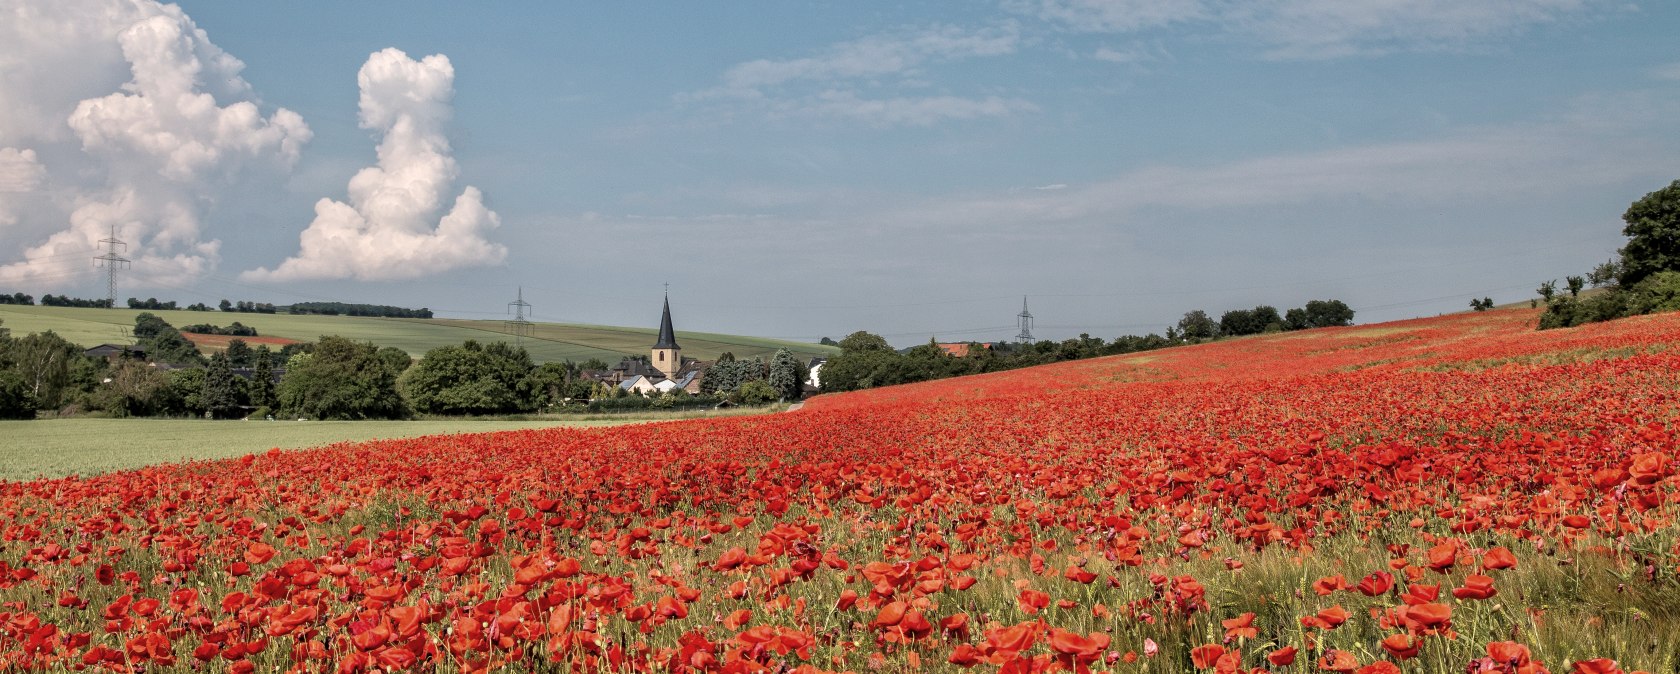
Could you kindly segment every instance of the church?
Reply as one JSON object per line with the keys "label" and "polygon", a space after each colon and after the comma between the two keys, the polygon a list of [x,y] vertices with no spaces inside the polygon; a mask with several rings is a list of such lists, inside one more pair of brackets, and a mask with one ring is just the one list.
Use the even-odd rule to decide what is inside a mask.
{"label": "church", "polygon": [[698,394],[706,363],[693,358],[684,358],[675,337],[668,296],[665,297],[658,335],[647,360],[626,358],[612,368],[609,375],[614,385],[629,392],[649,395],[680,389],[690,394]]}

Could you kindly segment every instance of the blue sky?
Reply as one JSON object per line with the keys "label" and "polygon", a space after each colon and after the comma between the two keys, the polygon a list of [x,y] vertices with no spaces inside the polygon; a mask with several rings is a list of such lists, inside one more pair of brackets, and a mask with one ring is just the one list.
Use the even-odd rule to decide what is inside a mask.
{"label": "blue sky", "polygon": [[522,284],[540,320],[651,326],[667,281],[679,328],[809,339],[870,329],[903,346],[926,339],[1008,339],[1022,294],[1030,296],[1043,338],[1159,331],[1190,309],[1223,310],[1341,298],[1366,322],[1457,311],[1484,294],[1502,302],[1527,298],[1541,281],[1584,271],[1613,255],[1627,203],[1679,177],[1680,9],[1674,3],[1577,0],[1264,0],[1008,0],[992,3],[751,3],[570,6],[558,3],[180,3],[1,0],[0,97],[34,104],[0,113],[0,285],[29,291],[100,295],[104,281],[79,256],[116,225],[137,264],[122,294],[193,301],[330,299],[431,307],[454,316],[494,318]]}

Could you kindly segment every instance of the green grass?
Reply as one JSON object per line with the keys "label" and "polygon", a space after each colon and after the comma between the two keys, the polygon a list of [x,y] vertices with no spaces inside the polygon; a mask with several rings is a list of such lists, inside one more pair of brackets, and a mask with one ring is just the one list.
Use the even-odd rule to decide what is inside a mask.
{"label": "green grass", "polygon": [[[335,335],[402,349],[417,357],[431,349],[472,339],[488,341],[513,339],[504,321],[441,319],[397,319],[333,316],[173,311],[151,311],[177,327],[195,323],[209,323],[223,326],[236,321],[255,328],[262,335],[312,342],[322,335]],[[598,358],[613,364],[626,355],[647,355],[656,335],[655,329],[549,323],[535,323],[532,334],[522,342],[537,363]],[[131,328],[139,310],[0,305],[0,321],[16,336],[50,330],[86,348],[103,343],[126,343],[124,328]],[[802,359],[839,353],[835,347],[754,337],[677,331],[684,355],[709,361],[727,350],[738,357],[771,356],[778,348],[787,348]]]}
{"label": "green grass", "polygon": [[[25,480],[40,477],[84,476],[151,465],[192,460],[228,458],[274,449],[308,448],[340,442],[464,433],[477,433],[562,426],[603,426],[659,420],[717,416],[718,412],[696,411],[562,418],[552,417],[524,420],[500,420],[461,418],[406,421],[217,421],[166,419],[46,419],[31,421],[0,421],[0,480]],[[752,414],[760,411],[745,409],[721,414]]]}

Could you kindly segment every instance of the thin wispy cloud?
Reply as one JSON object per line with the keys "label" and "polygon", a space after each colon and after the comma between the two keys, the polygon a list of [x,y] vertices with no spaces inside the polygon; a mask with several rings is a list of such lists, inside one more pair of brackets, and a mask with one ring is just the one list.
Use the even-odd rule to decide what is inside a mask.
{"label": "thin wispy cloud", "polygon": [[923,71],[938,64],[1014,53],[1020,47],[1020,31],[1012,21],[976,30],[947,26],[889,32],[832,45],[811,56],[786,59],[759,59],[735,65],[723,73],[720,86],[677,96],[678,103],[722,102],[759,108],[774,117],[807,117],[850,120],[876,126],[927,126],[943,120],[1001,116],[1037,110],[1029,101],[992,95],[982,96],[935,95],[921,96],[865,94],[883,87],[918,88],[929,86]]}
{"label": "thin wispy cloud", "polygon": [[1655,67],[1651,69],[1650,74],[1656,79],[1666,81],[1680,81],[1680,62],[1676,62]]}
{"label": "thin wispy cloud", "polygon": [[1012,11],[1039,19],[1076,32],[1111,33],[1133,32],[1180,22],[1208,19],[1213,15],[1213,9],[1201,0],[1015,0],[1004,4]]}
{"label": "thin wispy cloud", "polygon": [[[1542,25],[1594,16],[1603,12],[1620,11],[1625,5],[1607,0],[1381,0],[1373,2],[1350,2],[1346,0],[1256,0],[1237,2],[1218,0],[1021,0],[1004,4],[1016,14],[1033,17],[1059,29],[1079,33],[1132,34],[1178,26],[1191,35],[1223,35],[1256,45],[1262,57],[1279,60],[1309,60],[1403,52],[1462,50],[1481,48]],[[1099,52],[1096,58],[1108,60],[1122,55],[1118,52]]]}
{"label": "thin wispy cloud", "polygon": [[1496,43],[1542,25],[1585,17],[1617,6],[1603,0],[1424,0],[1369,2],[1346,2],[1338,0],[1274,0],[1231,4],[1218,18],[1226,30],[1251,38],[1265,46],[1265,57],[1277,59],[1316,59],[1415,51],[1448,51],[1479,48],[1490,42]]}

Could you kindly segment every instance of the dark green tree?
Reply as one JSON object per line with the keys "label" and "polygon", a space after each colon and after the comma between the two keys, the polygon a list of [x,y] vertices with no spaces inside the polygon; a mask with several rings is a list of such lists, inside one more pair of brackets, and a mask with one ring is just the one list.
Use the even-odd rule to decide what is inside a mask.
{"label": "dark green tree", "polygon": [[1352,325],[1355,313],[1353,309],[1340,300],[1314,300],[1306,303],[1304,309],[1309,326],[1314,328]]}
{"label": "dark green tree", "polygon": [[1625,288],[1631,288],[1646,278],[1661,271],[1680,271],[1680,179],[1666,187],[1652,192],[1632,204],[1622,217],[1625,224],[1623,232],[1630,240],[1621,250],[1619,284]]}
{"label": "dark green tree", "polygon": [[1261,326],[1250,310],[1229,310],[1222,315],[1219,322],[1219,334],[1223,336],[1237,336],[1255,334],[1260,333]]}
{"label": "dark green tree", "polygon": [[738,404],[745,405],[763,405],[776,400],[778,393],[772,386],[762,380],[754,380],[742,384],[737,391],[730,396],[731,400]]}
{"label": "dark green tree", "polygon": [[821,371],[821,384],[824,391],[849,391],[901,383],[904,379],[904,356],[899,355],[884,338],[864,331],[857,331],[839,341],[841,353],[829,359]]}
{"label": "dark green tree", "polygon": [[397,374],[377,356],[378,349],[370,343],[357,342],[338,336],[322,336],[310,353],[294,357],[288,361],[287,372],[278,389],[280,406],[289,413],[317,419],[350,419],[401,418],[407,415],[407,409],[396,389]]}
{"label": "dark green tree", "polygon": [[238,368],[249,368],[253,366],[254,352],[244,340],[238,338],[230,340],[224,352],[229,360],[231,367]]}
{"label": "dark green tree", "polygon": [[394,347],[387,346],[378,348],[377,355],[384,364],[392,371],[400,375],[413,365],[414,359],[404,350]]}
{"label": "dark green tree", "polygon": [[241,381],[232,371],[232,359],[224,352],[215,354],[209,360],[209,364],[205,371],[202,398],[202,403],[208,415],[214,418],[224,419],[239,416],[241,401]]}
{"label": "dark green tree", "polygon": [[274,380],[274,370],[275,366],[274,355],[267,345],[259,345],[254,351],[252,370],[252,377],[248,386],[250,402],[253,406],[273,408],[277,404],[276,387]]}
{"label": "dark green tree", "polygon": [[1584,277],[1575,275],[1566,276],[1566,286],[1570,293],[1571,297],[1578,297],[1580,293],[1586,286],[1586,281]]}
{"label": "dark green tree", "polygon": [[171,325],[162,319],[148,312],[144,312],[136,316],[133,334],[146,352],[147,358],[153,361],[177,365],[202,365],[203,359],[196,347]]}
{"label": "dark green tree", "polygon": [[796,400],[800,397],[805,371],[798,359],[788,350],[784,348],[776,351],[770,364],[768,383],[783,400]]}
{"label": "dark green tree", "polygon": [[184,368],[167,371],[168,386],[149,401],[150,414],[156,415],[204,417],[209,410],[206,398],[206,370],[202,368]]}
{"label": "dark green tree", "polygon": [[1216,338],[1219,333],[1219,325],[1203,311],[1198,309],[1186,313],[1178,323],[1179,336],[1186,340],[1206,340]]}
{"label": "dark green tree", "polygon": [[15,370],[7,369],[0,369],[0,419],[14,420],[21,419],[35,419],[37,404],[24,377]]}

